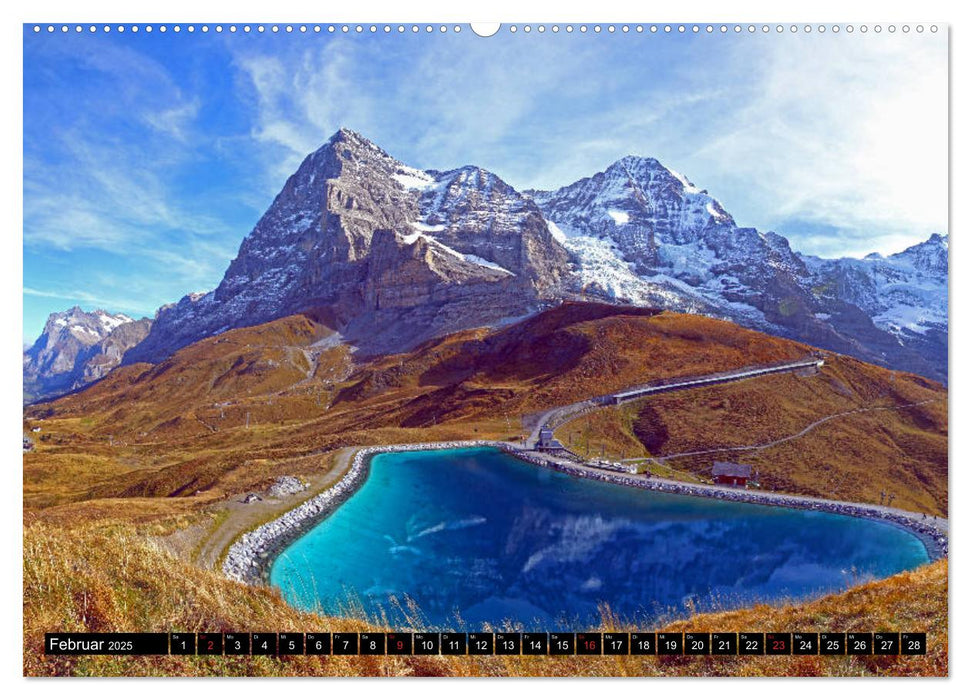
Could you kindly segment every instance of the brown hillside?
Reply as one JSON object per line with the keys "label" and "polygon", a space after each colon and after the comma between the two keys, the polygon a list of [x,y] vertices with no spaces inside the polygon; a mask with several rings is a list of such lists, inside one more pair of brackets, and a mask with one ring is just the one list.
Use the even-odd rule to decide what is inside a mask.
{"label": "brown hillside", "polygon": [[786,374],[695,390],[660,395],[579,418],[559,429],[558,435],[581,453],[612,458],[645,456],[664,457],[695,452],[703,453],[665,459],[661,465],[647,461],[647,466],[661,475],[709,480],[713,460],[727,460],[752,464],[758,471],[761,488],[837,499],[881,503],[881,493],[894,495],[893,506],[946,517],[948,501],[947,395],[939,386],[912,375],[895,374],[844,356],[829,357],[821,373],[810,377]]}
{"label": "brown hillside", "polygon": [[[403,355],[357,360],[324,325],[300,315],[256,327],[231,331],[187,347],[162,364],[123,367],[81,393],[27,410],[27,424],[43,426],[37,452],[25,455],[25,496],[28,507],[103,497],[218,495],[268,478],[283,460],[317,454],[346,445],[476,437],[517,438],[523,415],[655,379],[700,374],[807,356],[812,348],[710,318],[598,304],[567,304],[502,329],[469,331],[441,338]],[[825,415],[862,407],[932,401],[910,409],[866,413],[825,424],[805,437],[761,454],[758,464],[768,487],[876,501],[881,489],[896,492],[896,504],[941,513],[946,506],[946,392],[938,385],[913,375],[893,373],[841,356],[829,355],[824,373],[815,377],[780,376],[653,398],[611,416],[593,416],[578,443],[605,443],[628,456],[671,453],[753,443],[784,436]],[[672,461],[673,466],[702,474],[711,460],[707,457]]]}
{"label": "brown hillside", "polygon": [[[295,475],[322,487],[341,472],[342,446],[478,438],[518,439],[523,415],[642,383],[805,357],[812,348],[709,318],[595,304],[567,304],[501,329],[467,331],[441,338],[405,354],[375,358],[357,357],[324,323],[303,315],[216,336],[185,348],[161,364],[125,366],[78,394],[25,409],[25,429],[38,428],[35,450],[24,455],[25,557],[25,674],[136,674],[617,675],[946,674],[946,561],[812,603],[778,609],[761,607],[682,623],[731,629],[928,629],[932,656],[909,659],[647,659],[363,658],[170,658],[161,663],[113,658],[47,659],[37,653],[45,630],[360,629],[360,622],[324,620],[288,609],[274,592],[240,587],[201,567],[215,564],[239,525],[238,495],[265,488],[280,475]],[[877,503],[882,489],[897,495],[893,505],[944,514],[947,506],[947,392],[933,382],[828,353],[824,372],[810,376],[782,375],[652,398],[582,418],[559,431],[580,449],[646,457],[780,441],[831,415],[847,413],[766,450],[741,452],[733,457],[757,465],[764,487]],[[683,479],[703,479],[715,453],[669,459],[662,468]]]}

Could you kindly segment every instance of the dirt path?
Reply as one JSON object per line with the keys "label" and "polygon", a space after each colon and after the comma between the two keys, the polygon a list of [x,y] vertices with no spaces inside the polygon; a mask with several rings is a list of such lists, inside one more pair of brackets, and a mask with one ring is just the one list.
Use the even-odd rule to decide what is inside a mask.
{"label": "dirt path", "polygon": [[333,458],[329,469],[310,478],[310,486],[307,490],[283,498],[262,500],[247,504],[241,501],[246,494],[237,494],[230,497],[225,501],[225,508],[218,514],[216,526],[203,535],[197,548],[194,563],[202,568],[217,569],[224,553],[232,542],[243,533],[294,508],[333,484],[348,470],[352,454],[359,448],[350,447],[339,450]]}

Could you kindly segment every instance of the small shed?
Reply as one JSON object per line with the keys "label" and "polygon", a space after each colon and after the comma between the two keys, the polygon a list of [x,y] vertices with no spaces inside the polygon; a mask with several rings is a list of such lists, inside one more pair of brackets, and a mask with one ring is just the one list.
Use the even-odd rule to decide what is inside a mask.
{"label": "small shed", "polygon": [[724,485],[746,487],[748,481],[752,476],[752,466],[745,464],[739,464],[728,462],[716,461],[712,468],[712,473],[715,483]]}
{"label": "small shed", "polygon": [[558,450],[563,449],[563,445],[559,441],[554,438],[554,434],[552,429],[544,426],[539,432],[538,439],[535,446],[535,449],[540,450]]}

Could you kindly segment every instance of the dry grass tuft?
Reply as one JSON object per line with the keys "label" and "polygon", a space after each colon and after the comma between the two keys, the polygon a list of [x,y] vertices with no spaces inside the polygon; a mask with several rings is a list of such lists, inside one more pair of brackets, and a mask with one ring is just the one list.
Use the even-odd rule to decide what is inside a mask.
{"label": "dry grass tuft", "polygon": [[[666,625],[662,630],[681,631],[927,631],[930,654],[922,657],[735,657],[729,658],[663,657],[288,657],[44,657],[43,634],[50,631],[305,631],[365,631],[383,626],[339,618],[326,618],[293,610],[272,589],[248,587],[188,565],[157,543],[156,533],[167,530],[166,523],[137,527],[98,522],[68,529],[47,523],[26,525],[24,536],[24,675],[116,675],[237,676],[262,675],[391,676],[456,676],[857,675],[947,675],[947,562],[943,561],[803,605],[776,607],[762,605],[738,611],[700,615]],[[605,608],[602,631],[637,630],[636,626],[618,621]],[[420,628],[420,611],[410,609],[416,626]]]}
{"label": "dry grass tuft", "polygon": [[[102,630],[358,630],[358,624],[297,613],[271,591],[241,587],[189,562],[218,559],[218,542],[205,549],[206,532],[224,533],[229,505],[245,492],[262,489],[285,473],[323,484],[341,447],[358,445],[482,438],[514,440],[523,433],[522,418],[541,410],[661,378],[699,374],[804,357],[812,348],[705,317],[592,304],[568,304],[496,331],[481,329],[446,336],[400,356],[355,359],[345,346],[325,343],[332,331],[310,316],[292,316],[256,327],[234,330],[189,346],[160,364],[124,366],[79,394],[25,409],[25,429],[40,427],[36,450],[24,455],[24,557],[25,673],[32,675],[755,675],[946,674],[946,562],[813,603],[697,617],[678,625],[718,625],[725,629],[927,629],[932,653],[924,659],[804,659],[374,658],[46,658],[41,655],[43,631]],[[782,376],[665,396],[595,415],[572,427],[594,455],[600,443],[609,457],[658,455],[778,439],[827,414],[860,408],[930,401],[911,409],[862,413],[827,423],[804,437],[758,453],[734,455],[758,466],[765,487],[826,497],[878,502],[880,490],[896,493],[894,505],[943,515],[947,510],[947,392],[941,385],[913,376],[830,354],[824,373],[811,377]],[[671,460],[664,475],[702,480],[713,456]],[[622,625],[605,611],[604,629]]]}

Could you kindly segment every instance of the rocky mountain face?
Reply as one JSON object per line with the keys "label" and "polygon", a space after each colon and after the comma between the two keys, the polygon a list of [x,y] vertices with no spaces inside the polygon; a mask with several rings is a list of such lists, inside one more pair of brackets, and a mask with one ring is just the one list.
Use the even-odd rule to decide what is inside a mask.
{"label": "rocky mountain face", "polygon": [[[705,314],[943,381],[947,378],[947,237],[935,234],[922,244],[888,257],[830,260],[794,253],[785,237],[740,226],[716,199],[655,159],[629,156],[590,177],[553,191],[518,191],[494,174],[472,165],[446,171],[418,170],[398,161],[360,135],[343,128],[301,164],[241,246],[216,290],[187,296],[158,310],[147,336],[134,346],[112,345],[101,360],[67,381],[64,369],[81,350],[40,354],[51,336],[48,330],[25,357],[25,380],[41,364],[61,367],[65,390],[112,367],[118,351],[124,352],[124,362],[157,362],[183,346],[231,328],[250,326],[299,312],[313,312],[363,355],[398,352],[455,330],[505,323],[568,299],[597,300]],[[90,347],[103,339],[83,334],[69,343]]]}
{"label": "rocky mountain face", "polygon": [[[873,253],[862,259],[847,258],[827,260],[811,256],[801,256],[811,273],[812,287],[822,303],[834,306],[841,301],[860,309],[869,317],[877,328],[891,335],[899,345],[918,353],[936,370],[938,377],[946,380],[948,349],[948,235],[933,234],[930,238],[901,252],[886,257]],[[887,358],[895,357],[897,353],[891,348]]]}
{"label": "rocky mountain face", "polygon": [[125,353],[145,339],[152,324],[149,319],[134,320],[123,314],[112,314],[100,309],[93,312],[86,312],[76,306],[66,311],[50,315],[38,340],[23,355],[24,401],[32,401],[69,392],[99,379],[120,364]]}
{"label": "rocky mountain face", "polygon": [[560,298],[563,279],[568,270],[568,253],[556,242],[536,204],[491,173],[472,167],[445,172],[418,171],[405,165],[359,135],[342,129],[317,151],[308,156],[243,243],[219,286],[209,294],[187,296],[176,304],[159,310],[150,336],[126,355],[126,361],[157,361],[186,344],[232,327],[251,325],[301,311],[321,310],[353,345],[367,355],[399,350],[454,330],[493,323],[502,318],[524,316]]}
{"label": "rocky mountain face", "polygon": [[875,254],[863,259],[826,260],[794,253],[785,237],[738,226],[717,200],[656,160],[628,156],[595,175],[557,190],[529,192],[575,263],[572,291],[635,304],[649,304],[724,317],[754,328],[944,381],[947,376],[947,237],[934,234],[926,242],[887,258]]}

